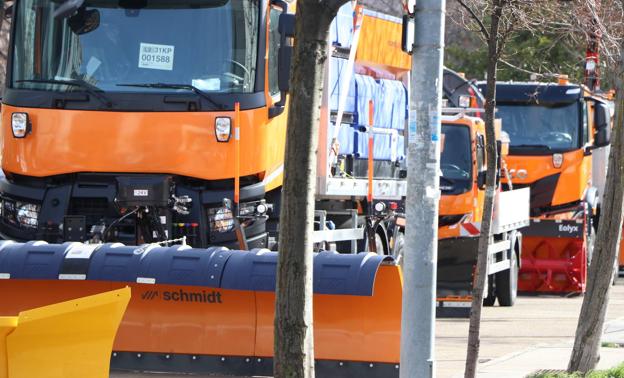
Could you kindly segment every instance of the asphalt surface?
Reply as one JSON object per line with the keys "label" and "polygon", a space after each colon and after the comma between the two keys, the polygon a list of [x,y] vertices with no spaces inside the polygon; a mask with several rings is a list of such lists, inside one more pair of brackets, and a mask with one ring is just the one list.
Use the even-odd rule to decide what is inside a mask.
{"label": "asphalt surface", "polygon": [[[479,360],[481,366],[485,366],[497,359],[504,359],[524,352],[538,345],[570,345],[573,341],[582,302],[582,296],[567,297],[559,296],[519,296],[515,306],[509,308],[497,307],[484,308],[481,325],[481,344]],[[436,339],[437,369],[437,377],[453,377],[462,376],[466,352],[468,328],[468,320],[437,320]],[[624,277],[620,277],[616,286],[612,287],[607,316],[607,322],[624,317]],[[533,371],[548,368],[538,360],[528,360],[529,364],[534,363],[528,370]],[[479,368],[480,374],[488,369]],[[507,377],[511,375],[498,375]]]}
{"label": "asphalt surface", "polygon": [[[563,359],[560,364],[565,364],[569,350],[564,348],[573,342],[574,335],[582,301],[582,296],[565,297],[552,296],[520,296],[513,308],[495,307],[484,308],[481,327],[481,343],[479,373],[479,377],[508,377],[515,376],[509,367],[515,357],[517,363],[522,363],[525,371],[533,371],[548,368],[547,363],[555,358]],[[437,377],[462,377],[466,351],[468,328],[468,319],[439,319],[436,323],[436,349]],[[624,324],[624,277],[621,277],[617,285],[612,288],[607,317],[607,322],[617,323],[616,319],[620,319],[620,324]],[[113,372],[110,377],[121,378],[179,378],[181,375],[125,373]],[[499,373],[491,374],[492,369],[507,365],[509,374]],[[623,356],[620,360],[624,360],[624,347],[615,356],[611,356],[609,362]],[[531,353],[539,355],[541,359],[532,357]],[[553,353],[552,358],[548,356],[549,350]],[[535,348],[542,345],[542,349]]]}

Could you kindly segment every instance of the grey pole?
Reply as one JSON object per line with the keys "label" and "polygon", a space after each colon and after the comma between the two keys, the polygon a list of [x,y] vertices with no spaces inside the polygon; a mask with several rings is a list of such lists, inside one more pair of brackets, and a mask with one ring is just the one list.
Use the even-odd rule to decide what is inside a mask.
{"label": "grey pole", "polygon": [[439,185],[441,125],[440,121],[441,107],[443,50],[445,15],[445,0],[417,0],[415,10],[415,36],[412,59],[408,137],[408,186],[406,202],[406,247],[403,265],[404,281],[402,316],[400,378],[435,377],[435,324],[438,208],[440,194]]}

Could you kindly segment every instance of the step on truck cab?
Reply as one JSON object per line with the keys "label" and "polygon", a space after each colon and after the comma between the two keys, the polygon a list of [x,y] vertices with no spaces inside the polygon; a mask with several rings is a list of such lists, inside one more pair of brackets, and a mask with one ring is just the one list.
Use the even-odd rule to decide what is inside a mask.
{"label": "step on truck cab", "polygon": [[[442,120],[442,142],[440,187],[441,191],[438,226],[437,307],[438,316],[464,317],[469,315],[472,296],[485,190],[486,153],[485,144],[485,127],[483,119],[466,114],[482,112],[482,109],[444,109]],[[505,165],[509,141],[497,122],[497,143],[499,154],[497,169],[497,180],[498,186],[494,202],[494,211],[492,223],[492,236],[488,249],[486,305],[493,305],[497,299],[501,306],[512,306],[516,299],[522,237],[520,230],[529,224],[529,188],[510,190],[501,186],[500,181]]]}
{"label": "step on truck cab", "polygon": [[604,187],[611,123],[608,101],[605,97],[591,92],[585,87],[569,83],[563,79],[556,83],[497,82],[497,117],[502,119],[503,130],[507,132],[511,140],[507,166],[514,188],[531,187],[531,225],[523,230],[522,261],[519,279],[519,290],[533,292],[585,292],[587,265],[591,258],[597,218],[601,204],[600,200]]}

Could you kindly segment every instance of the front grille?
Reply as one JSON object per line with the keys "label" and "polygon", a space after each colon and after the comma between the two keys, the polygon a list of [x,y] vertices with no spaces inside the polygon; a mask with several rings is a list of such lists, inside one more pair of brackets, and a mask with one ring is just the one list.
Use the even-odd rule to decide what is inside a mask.
{"label": "front grille", "polygon": [[109,215],[109,207],[107,198],[72,198],[69,206],[68,215],[76,215],[85,216],[87,226],[88,230],[93,224],[98,224]]}
{"label": "front grille", "polygon": [[[94,225],[99,225],[103,223],[107,226],[117,219],[121,217],[118,211],[110,205],[107,198],[72,198],[69,206],[68,215],[77,215],[85,217],[87,234],[89,233]],[[133,244],[137,241],[135,240],[136,230],[136,218],[133,214],[115,225],[113,230],[108,234],[109,238],[105,241],[109,242],[116,241],[128,244]]]}

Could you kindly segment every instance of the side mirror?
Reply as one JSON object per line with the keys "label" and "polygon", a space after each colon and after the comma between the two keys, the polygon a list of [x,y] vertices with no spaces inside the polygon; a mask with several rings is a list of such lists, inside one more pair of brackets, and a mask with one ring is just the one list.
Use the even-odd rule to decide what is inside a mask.
{"label": "side mirror", "polygon": [[402,34],[401,47],[403,51],[409,54],[412,54],[415,36],[415,21],[413,17],[409,15],[404,15],[402,21]]}
{"label": "side mirror", "polygon": [[73,14],[84,4],[84,0],[63,0],[59,6],[54,11],[53,15],[55,19],[61,19],[69,17]]}
{"label": "side mirror", "polygon": [[98,28],[100,24],[100,14],[99,10],[95,9],[89,10],[84,10],[82,7],[80,10],[70,17],[67,20],[68,25],[75,34],[80,35],[88,33]]}
{"label": "side mirror", "polygon": [[289,84],[293,47],[287,43],[288,38],[293,38],[295,33],[295,15],[284,13],[280,15],[278,29],[281,37],[281,41],[278,56],[278,86],[281,92],[289,92]]}
{"label": "side mirror", "polygon": [[602,147],[606,146],[610,144],[611,129],[610,124],[610,113],[609,109],[607,105],[601,102],[596,102],[594,109],[594,126],[595,130],[594,139],[594,147]]}
{"label": "side mirror", "polygon": [[281,8],[283,13],[279,17],[278,31],[280,35],[280,43],[278,51],[277,72],[277,82],[280,93],[280,100],[269,109],[269,118],[272,118],[283,113],[286,100],[286,96],[290,89],[289,83],[290,79],[291,65],[293,51],[293,47],[289,40],[295,36],[295,15],[287,13],[288,9],[288,3],[282,0],[272,0],[271,4]]}
{"label": "side mirror", "polygon": [[482,190],[485,189],[486,183],[486,168],[485,145],[485,138],[482,134],[478,134],[476,140],[476,152],[477,174],[477,184],[478,188]]}

